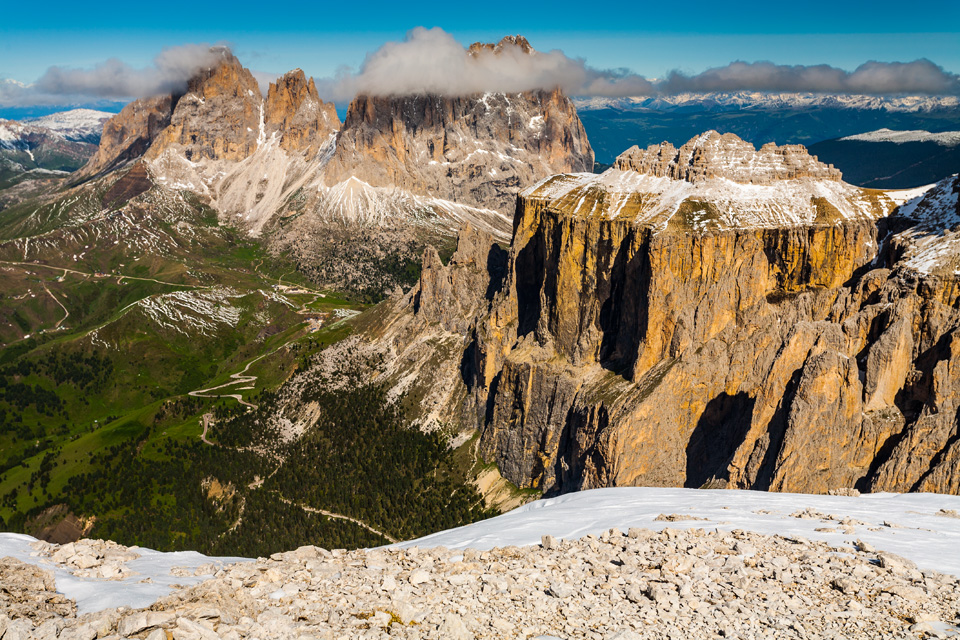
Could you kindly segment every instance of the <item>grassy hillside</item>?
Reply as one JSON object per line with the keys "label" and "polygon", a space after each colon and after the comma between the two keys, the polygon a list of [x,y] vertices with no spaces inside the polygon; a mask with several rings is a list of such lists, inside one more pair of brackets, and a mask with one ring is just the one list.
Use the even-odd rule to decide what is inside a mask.
{"label": "grassy hillside", "polygon": [[309,271],[286,255],[268,251],[263,242],[218,221],[216,214],[193,194],[150,187],[121,203],[109,194],[134,192],[129,175],[116,175],[99,183],[24,202],[0,212],[0,529],[38,533],[70,514],[87,524],[86,534],[162,549],[196,549],[214,553],[260,555],[308,543],[331,547],[367,546],[485,517],[481,498],[466,481],[464,455],[449,451],[442,437],[413,431],[380,389],[356,380],[350,389],[315,389],[317,409],[301,440],[250,426],[281,410],[276,392],[317,353],[352,333],[352,317],[368,308],[357,294],[318,289],[308,281]]}

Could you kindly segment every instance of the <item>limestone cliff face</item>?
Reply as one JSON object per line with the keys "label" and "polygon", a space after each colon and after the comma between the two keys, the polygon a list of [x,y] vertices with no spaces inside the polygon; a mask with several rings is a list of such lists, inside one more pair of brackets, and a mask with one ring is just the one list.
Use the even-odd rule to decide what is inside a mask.
{"label": "limestone cliff face", "polygon": [[[512,94],[492,93],[462,97],[431,95],[393,96],[360,95],[352,101],[337,141],[337,150],[326,172],[328,185],[355,177],[376,187],[393,185],[411,192],[496,210],[512,216],[516,193],[541,179],[556,173],[593,170],[593,152],[572,102],[559,90]],[[510,38],[511,43],[531,49],[524,39]]]}
{"label": "limestone cliff face", "polygon": [[250,156],[258,147],[258,138],[263,137],[263,102],[258,84],[249,70],[245,69],[233,55],[224,49],[220,63],[200,73],[189,81],[187,92],[177,103],[168,125],[157,137],[147,154],[148,161],[154,159],[169,149],[175,149],[189,161],[212,160],[242,160]]}
{"label": "limestone cliff face", "polygon": [[82,180],[101,175],[130,161],[138,159],[144,154],[158,135],[169,125],[176,99],[168,95],[134,101],[123,108],[120,113],[113,117],[105,124],[97,152],[77,174],[77,178]]}
{"label": "limestone cliff face", "polygon": [[[816,206],[783,224],[718,224],[702,229],[668,224],[667,213],[622,216],[623,194],[602,185],[619,184],[617,174],[586,185],[576,180],[535,186],[520,195],[512,249],[504,277],[489,280],[497,293],[477,318],[460,367],[468,398],[461,403],[463,425],[481,428],[480,451],[517,485],[555,492],[615,485],[710,486],[822,493],[845,486],[875,491],[934,491],[960,494],[958,427],[960,323],[958,276],[960,228],[956,177],[888,217],[901,196],[861,191],[835,180],[788,174],[771,182],[770,189],[803,192],[802,182],[839,184],[835,210],[850,213],[819,222]],[[750,200],[724,220],[756,219]],[[651,193],[632,195],[654,207]],[[763,215],[779,216],[782,210],[762,209]]]}
{"label": "limestone cliff face", "polygon": [[264,106],[264,118],[267,136],[276,132],[280,133],[280,147],[291,152],[306,152],[314,155],[330,135],[340,129],[340,122],[333,103],[324,103],[319,97],[313,79],[307,80],[302,70],[296,69],[289,72],[270,85]]}
{"label": "limestone cliff face", "polygon": [[[271,83],[264,99],[252,74],[226,49],[214,51],[218,61],[190,80],[185,94],[135,102],[109,123],[97,158],[83,170],[86,178],[143,156],[152,179],[162,187],[195,191],[228,220],[256,234],[283,225],[282,220],[297,220],[275,236],[279,247],[296,249],[307,263],[321,258],[313,248],[342,226],[373,228],[391,236],[390,244],[405,244],[425,227],[432,234],[453,236],[465,220],[506,240],[510,234],[514,193],[553,171],[592,168],[592,154],[571,102],[559,94],[546,92],[519,97],[493,96],[478,112],[476,102],[438,99],[442,113],[430,112],[431,100],[415,97],[391,100],[358,99],[351,108],[350,132],[335,136],[341,125],[333,105],[320,100],[314,83],[297,68]],[[445,144],[448,159],[459,158],[452,170],[414,161],[425,131],[444,131],[447,126],[459,136]],[[490,203],[508,192],[509,214],[471,205],[482,200]],[[465,125],[462,118],[477,120]]]}
{"label": "limestone cliff face", "polygon": [[956,277],[916,271],[889,254],[877,256],[878,234],[897,246],[904,236],[890,233],[890,222],[865,219],[773,229],[732,229],[703,234],[660,232],[615,220],[564,219],[545,202],[521,200],[508,292],[478,331],[478,361],[490,417],[484,427],[481,449],[499,461],[504,475],[517,483],[558,491],[612,485],[706,485],[811,492],[854,486],[871,490],[960,492],[953,459],[957,456],[957,392],[955,384]]}

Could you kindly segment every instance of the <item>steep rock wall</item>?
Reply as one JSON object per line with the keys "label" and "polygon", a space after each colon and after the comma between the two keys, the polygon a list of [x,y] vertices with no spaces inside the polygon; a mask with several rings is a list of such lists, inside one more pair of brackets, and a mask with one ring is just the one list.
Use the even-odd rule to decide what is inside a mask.
{"label": "steep rock wall", "polygon": [[521,197],[509,265],[502,288],[476,329],[469,357],[475,400],[463,419],[481,426],[481,453],[497,461],[504,476],[517,484],[553,492],[617,485],[715,486],[823,493],[843,486],[874,490],[958,492],[958,343],[957,279],[951,271],[920,272],[904,264],[905,243],[918,232],[911,219],[849,220],[833,224],[691,233],[661,231],[619,220],[568,216],[542,199]]}
{"label": "steep rock wall", "polygon": [[337,149],[325,173],[329,185],[354,177],[374,186],[395,186],[420,195],[427,195],[511,214],[518,191],[553,173],[592,170],[593,153],[572,102],[559,90],[507,94],[489,94],[460,97],[424,95],[402,96],[358,96],[352,101],[337,140]]}

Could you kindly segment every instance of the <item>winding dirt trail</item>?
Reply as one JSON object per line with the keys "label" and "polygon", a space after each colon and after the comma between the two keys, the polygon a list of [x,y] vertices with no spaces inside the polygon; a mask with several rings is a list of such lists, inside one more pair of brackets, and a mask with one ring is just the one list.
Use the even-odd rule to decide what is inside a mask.
{"label": "winding dirt trail", "polygon": [[59,330],[63,322],[68,318],[70,314],[68,310],[62,302],[54,296],[47,287],[44,282],[43,287],[46,292],[63,310],[65,314],[56,324],[52,330]]}
{"label": "winding dirt trail", "polygon": [[23,267],[37,267],[51,269],[64,272],[64,274],[71,273],[96,278],[114,278],[144,281],[151,282],[164,285],[197,289],[211,289],[212,285],[194,285],[182,283],[176,283],[159,280],[154,278],[140,277],[113,273],[100,275],[93,273],[81,271],[64,267],[49,265],[33,262],[21,262],[0,260],[0,264],[5,264]]}
{"label": "winding dirt trail", "polygon": [[206,413],[202,415],[201,420],[203,429],[200,437],[201,441],[208,445],[213,446],[218,446],[212,442],[207,439],[207,435],[209,427],[213,422],[214,417],[212,413]]}
{"label": "winding dirt trail", "polygon": [[[249,361],[241,371],[230,375],[230,381],[211,387],[188,392],[189,396],[212,398],[226,397],[235,399],[238,403],[256,410],[259,406],[244,400],[241,394],[211,394],[211,392],[228,387],[234,387],[238,385],[253,385],[259,376],[246,374],[250,367],[259,360],[273,354],[286,347],[292,341],[288,341],[263,354]],[[309,310],[307,306],[323,294],[315,292],[313,300],[301,306],[295,313],[305,315],[319,315],[316,311]],[[250,389],[255,388],[251,386],[241,389]]]}
{"label": "winding dirt trail", "polygon": [[[262,354],[247,363],[245,367],[240,371],[229,376],[232,380],[216,386],[212,387],[188,392],[188,395],[195,397],[215,398],[226,397],[235,399],[239,403],[253,409],[257,409],[258,405],[245,401],[241,394],[210,394],[211,391],[215,391],[222,388],[235,386],[241,384],[252,384],[257,380],[257,376],[247,374],[249,367],[261,359],[274,353],[285,345],[283,345],[275,350]],[[204,414],[204,437],[206,436],[207,424],[206,416],[211,414]]]}
{"label": "winding dirt trail", "polygon": [[297,507],[307,512],[318,514],[335,519],[339,519],[351,522],[385,539],[394,544],[400,541],[374,528],[362,521],[352,517],[328,511],[321,509],[317,509],[304,504],[292,501],[278,494],[278,498],[283,502],[289,505]]}

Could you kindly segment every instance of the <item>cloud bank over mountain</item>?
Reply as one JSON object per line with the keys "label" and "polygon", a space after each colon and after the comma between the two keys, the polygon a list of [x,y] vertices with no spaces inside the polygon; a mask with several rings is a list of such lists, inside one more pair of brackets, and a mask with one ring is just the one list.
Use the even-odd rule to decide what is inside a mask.
{"label": "cloud bank over mountain", "polygon": [[777,65],[770,62],[749,62],[738,61],[694,75],[685,75],[676,71],[670,73],[655,85],[658,93],[671,94],[689,92],[731,92],[742,91],[887,95],[892,94],[960,95],[960,76],[950,73],[929,60],[923,59],[910,62],[866,62],[851,72],[827,65]]}
{"label": "cloud bank over mountain", "polygon": [[[357,94],[398,95],[430,93],[457,96],[488,92],[514,92],[559,88],[569,95],[617,97],[686,93],[751,91],[891,95],[960,95],[960,77],[925,59],[906,62],[867,62],[850,71],[826,65],[782,65],[769,62],[733,62],[692,75],[675,70],[654,81],[624,69],[597,69],[558,50],[531,51],[521,42],[505,42],[496,48],[467,48],[441,28],[411,30],[403,40],[388,42],[367,55],[359,70],[343,68],[333,77],[315,79],[322,98],[344,103]],[[147,68],[136,68],[114,57],[86,70],[52,66],[35,83],[27,85],[0,80],[0,106],[64,104],[102,99],[130,99],[185,90],[188,79],[200,70],[212,66],[228,49],[221,45],[190,44],[164,49]],[[263,89],[277,74],[254,71]]]}
{"label": "cloud bank over mountain", "polygon": [[189,78],[201,70],[212,66],[229,50],[224,46],[199,43],[166,48],[155,57],[151,65],[145,68],[135,68],[117,58],[111,58],[87,69],[52,66],[36,81],[29,85],[10,81],[0,81],[0,105],[9,106],[64,104],[102,100],[123,100],[185,91]]}
{"label": "cloud bank over mountain", "polygon": [[520,44],[505,43],[495,51],[490,49],[469,50],[442,29],[417,28],[409,32],[403,41],[386,43],[368,56],[358,72],[344,71],[335,78],[322,79],[318,84],[318,90],[337,101],[344,101],[359,93],[378,95],[400,95],[425,93],[449,95],[467,95],[486,92],[514,93],[531,90],[560,88],[570,95],[594,95],[609,96],[644,95],[653,91],[653,86],[647,79],[624,70],[600,70],[588,66],[584,60],[571,58],[558,50],[528,53]]}

